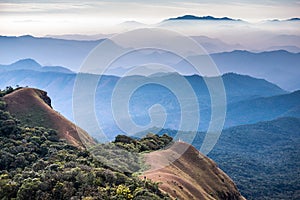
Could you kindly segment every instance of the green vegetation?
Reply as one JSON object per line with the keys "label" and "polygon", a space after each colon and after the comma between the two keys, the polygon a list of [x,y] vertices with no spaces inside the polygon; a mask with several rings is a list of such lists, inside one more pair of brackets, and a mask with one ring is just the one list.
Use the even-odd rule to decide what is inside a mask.
{"label": "green vegetation", "polygon": [[[141,152],[147,150],[153,150],[164,145],[167,140],[166,136],[159,137],[154,135],[150,138],[137,141],[129,148],[130,143],[118,141],[114,143],[104,144],[99,145],[92,151],[82,150],[68,144],[64,141],[59,139],[56,131],[40,127],[31,127],[23,125],[4,110],[6,104],[0,99],[0,199],[86,199],[134,199],[138,200],[155,199],[170,199],[158,189],[158,185],[148,180],[142,180],[135,176],[128,170],[120,170],[101,161],[105,159],[109,161],[128,158],[118,152],[111,155],[103,155],[116,147],[125,153],[125,149],[131,149],[131,152]],[[141,169],[137,163],[135,169]],[[162,141],[156,139],[161,137]],[[100,151],[102,147],[105,151]],[[95,152],[102,152],[97,154]]]}
{"label": "green vegetation", "polygon": [[130,137],[123,135],[118,135],[114,142],[106,144],[99,144],[88,150],[106,167],[122,173],[129,174],[138,173],[147,169],[149,167],[144,164],[143,153],[157,150],[162,149],[166,147],[172,143],[173,138],[165,134],[161,136],[149,133],[144,138],[140,139],[133,139]]}
{"label": "green vegetation", "polygon": [[[271,200],[294,199],[300,199],[300,181],[299,176],[300,170],[300,136],[299,132],[300,128],[300,119],[292,117],[285,117],[270,121],[261,122],[254,124],[238,126],[223,130],[223,131],[215,147],[207,156],[212,158],[225,173],[230,176],[237,185],[242,195],[249,200]],[[200,149],[206,133],[198,132],[196,135],[192,145],[198,149]],[[159,134],[167,133],[175,139],[177,131],[168,129],[162,129]],[[178,132],[182,135],[188,134],[188,132]]]}
{"label": "green vegetation", "polygon": [[219,164],[220,168],[224,170],[234,181],[243,195],[249,200],[268,200],[291,199],[299,199],[300,195],[299,191],[300,185],[299,173],[300,159],[300,136],[299,132],[300,128],[300,119],[296,118],[279,118],[277,120],[262,122],[256,124],[239,126],[228,129],[223,132],[217,144],[212,152],[208,155]]}
{"label": "green vegetation", "polygon": [[173,138],[169,136],[166,133],[161,136],[154,134],[150,133],[146,135],[146,136],[139,140],[136,140],[124,135],[118,135],[115,140],[114,143],[118,146],[132,152],[142,152],[153,151],[158,150],[164,148],[172,143]]}
{"label": "green vegetation", "polygon": [[13,87],[9,86],[8,86],[3,90],[0,89],[0,97],[2,97],[6,95],[7,94],[9,94],[14,91],[21,88],[20,86],[19,88],[18,84],[15,89]]}

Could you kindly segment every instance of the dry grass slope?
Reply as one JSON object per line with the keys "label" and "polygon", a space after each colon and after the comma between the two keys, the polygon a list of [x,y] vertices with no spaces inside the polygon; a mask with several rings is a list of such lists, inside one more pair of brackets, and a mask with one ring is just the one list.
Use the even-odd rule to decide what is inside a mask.
{"label": "dry grass slope", "polygon": [[69,143],[75,146],[84,148],[84,146],[94,144],[94,140],[83,130],[68,120],[63,116],[51,108],[51,101],[46,92],[41,90],[29,88],[22,88],[4,96],[4,100],[7,104],[7,110],[24,124],[32,126],[42,126],[48,128],[53,129],[57,131],[60,138],[65,140]]}
{"label": "dry grass slope", "polygon": [[196,199],[206,199],[239,200],[243,200],[244,198],[239,192],[233,181],[220,169],[217,166],[212,160],[202,154],[191,145],[181,142],[177,142],[166,150],[157,151],[146,154],[146,163],[150,165],[152,168],[145,172],[141,178],[145,176],[155,182],[161,182],[160,189],[170,195],[175,199],[185,199],[189,200]]}

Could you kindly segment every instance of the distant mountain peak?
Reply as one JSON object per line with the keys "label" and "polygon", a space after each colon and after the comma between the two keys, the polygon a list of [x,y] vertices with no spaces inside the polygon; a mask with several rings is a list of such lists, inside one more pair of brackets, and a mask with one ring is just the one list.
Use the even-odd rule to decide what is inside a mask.
{"label": "distant mountain peak", "polygon": [[30,35],[21,35],[23,36],[19,36],[19,38],[34,38],[34,36]]}
{"label": "distant mountain peak", "polygon": [[298,18],[294,17],[296,18],[282,19],[272,19],[266,21],[268,22],[289,22],[300,21],[300,18]]}
{"label": "distant mountain peak", "polygon": [[0,70],[10,71],[17,70],[29,70],[45,72],[49,72],[66,73],[73,73],[72,71],[67,68],[60,66],[43,66],[33,59],[29,58],[25,58],[27,59],[22,59],[15,62],[11,64],[7,65],[0,65]]}
{"label": "distant mountain peak", "polygon": [[171,18],[167,19],[167,21],[182,20],[203,20],[220,21],[242,21],[239,19],[233,19],[228,17],[216,18],[218,17],[208,16],[203,16],[187,15],[183,15],[185,16],[180,16],[175,18]]}
{"label": "distant mountain peak", "polygon": [[28,63],[33,64],[33,63],[37,65],[41,65],[33,59],[29,58],[24,58],[26,59],[21,59],[17,61],[14,63],[12,64],[21,63]]}
{"label": "distant mountain peak", "polygon": [[25,58],[27,59],[22,59],[10,65],[17,69],[21,68],[25,68],[36,69],[41,68],[41,65],[33,59],[29,58]]}
{"label": "distant mountain peak", "polygon": [[128,20],[130,21],[125,21],[120,24],[129,24],[132,25],[130,24],[139,25],[145,25],[143,23],[133,20]]}
{"label": "distant mountain peak", "polygon": [[289,18],[291,19],[287,19],[286,21],[300,21],[300,18]]}

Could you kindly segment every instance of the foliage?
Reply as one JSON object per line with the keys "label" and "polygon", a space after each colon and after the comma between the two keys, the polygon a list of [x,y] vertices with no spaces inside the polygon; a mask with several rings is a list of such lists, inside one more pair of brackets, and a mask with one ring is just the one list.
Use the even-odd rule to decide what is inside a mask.
{"label": "foliage", "polygon": [[130,151],[135,152],[155,151],[166,147],[172,143],[173,138],[169,136],[166,134],[164,134],[160,136],[156,134],[149,133],[144,137],[138,140],[136,140],[124,135],[118,135],[115,140],[114,143],[118,146]]}
{"label": "foliage", "polygon": [[[299,191],[300,185],[299,173],[300,159],[300,136],[299,132],[300,128],[300,118],[285,117],[270,121],[260,122],[255,124],[238,126],[223,130],[219,139],[213,150],[207,155],[214,160],[225,173],[229,175],[237,185],[239,190],[244,197],[249,200],[270,200],[293,199],[300,199],[300,195]],[[202,132],[198,132],[195,137],[192,145],[199,149],[203,143],[206,133]],[[188,135],[188,132],[183,132],[167,129],[162,129],[159,134],[167,133],[171,136],[175,138],[179,135]]]}
{"label": "foliage", "polygon": [[231,128],[224,131],[213,151],[208,155],[217,162],[224,171],[234,180],[242,194],[248,199],[259,200],[299,199],[300,195],[299,191],[300,185],[299,175],[300,157],[299,158],[300,150],[299,146],[300,142],[300,119],[294,118],[281,118],[272,121],[262,122],[251,125],[245,125]]}
{"label": "foliage", "polygon": [[[166,195],[157,190],[157,184],[150,182],[141,180],[130,173],[122,173],[111,167],[105,165],[99,158],[92,155],[89,151],[77,148],[68,144],[64,141],[59,139],[56,131],[40,127],[29,127],[25,125],[21,125],[19,121],[14,118],[7,112],[2,109],[0,111],[0,199],[99,199],[151,199],[169,199]],[[114,144],[105,144],[108,146],[114,146]],[[0,98],[0,105],[4,102]]]}
{"label": "foliage", "polygon": [[127,174],[131,174],[138,173],[148,168],[144,163],[144,157],[141,153],[162,149],[166,147],[172,143],[173,138],[165,134],[161,136],[149,133],[144,138],[138,139],[134,139],[130,137],[123,135],[118,135],[113,143],[99,144],[93,147],[89,150],[93,155],[96,158],[107,168],[123,173]]}
{"label": "foliage", "polygon": [[[13,87],[9,86],[8,86],[3,90],[0,89],[0,97],[2,97],[13,92],[14,91],[19,89],[22,88],[18,86],[20,85],[16,85],[16,86],[15,90]],[[1,106],[0,108],[1,110]]]}

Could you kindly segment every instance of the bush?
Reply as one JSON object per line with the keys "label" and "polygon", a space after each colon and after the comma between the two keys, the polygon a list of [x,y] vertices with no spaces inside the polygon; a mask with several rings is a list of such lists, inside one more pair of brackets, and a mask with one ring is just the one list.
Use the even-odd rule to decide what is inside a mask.
{"label": "bush", "polygon": [[[7,112],[0,110],[0,199],[85,199],[133,199],[133,192],[140,188],[144,190],[143,197],[146,193],[157,199],[163,199],[167,197],[159,191],[156,191],[153,182],[145,185],[143,181],[136,177],[132,176],[132,172],[127,169],[139,169],[139,153],[133,154],[115,145],[119,144],[135,152],[140,150],[142,142],[122,137],[126,144],[121,142],[98,145],[94,150],[93,155],[88,151],[79,149],[68,144],[64,141],[60,140],[56,131],[40,127],[27,127],[23,126]],[[111,159],[118,160],[117,166],[111,165]],[[134,198],[142,198],[139,193],[135,193]],[[118,166],[125,168],[122,171]],[[94,153],[98,154],[95,158]],[[149,187],[149,184],[154,186]],[[131,154],[136,156],[129,156]]]}

